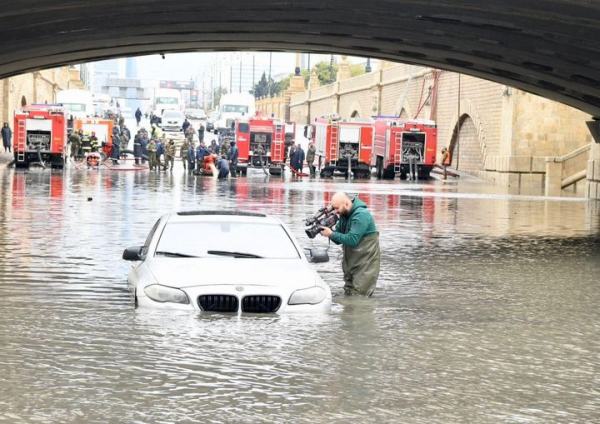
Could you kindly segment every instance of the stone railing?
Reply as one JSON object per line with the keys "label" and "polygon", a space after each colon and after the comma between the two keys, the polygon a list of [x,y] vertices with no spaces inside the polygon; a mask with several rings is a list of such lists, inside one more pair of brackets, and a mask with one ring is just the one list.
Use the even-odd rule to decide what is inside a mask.
{"label": "stone railing", "polygon": [[562,190],[586,178],[589,157],[592,144],[587,144],[563,156],[546,158],[545,192],[547,196],[560,196]]}
{"label": "stone railing", "polygon": [[432,69],[418,66],[401,64],[389,68],[382,71],[381,79],[381,83],[385,85],[404,80],[408,79],[412,76],[414,77],[426,74],[432,72]]}

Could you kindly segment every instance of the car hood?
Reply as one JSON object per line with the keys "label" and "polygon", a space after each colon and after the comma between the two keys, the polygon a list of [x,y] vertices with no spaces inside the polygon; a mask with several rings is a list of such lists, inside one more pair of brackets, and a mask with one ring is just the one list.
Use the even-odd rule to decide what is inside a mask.
{"label": "car hood", "polygon": [[308,263],[302,260],[233,258],[224,257],[220,258],[155,258],[149,266],[149,270],[155,278],[157,283],[179,288],[208,285],[241,285],[278,286],[282,284],[293,286],[306,287],[316,283],[317,275]]}

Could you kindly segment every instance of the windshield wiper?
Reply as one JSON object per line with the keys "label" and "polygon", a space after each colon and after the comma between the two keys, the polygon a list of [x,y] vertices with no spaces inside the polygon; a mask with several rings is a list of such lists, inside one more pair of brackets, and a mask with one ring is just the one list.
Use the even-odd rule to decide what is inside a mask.
{"label": "windshield wiper", "polygon": [[226,256],[230,256],[236,258],[262,258],[262,256],[250,253],[231,251],[213,250],[209,250],[208,249],[207,254],[213,255]]}
{"label": "windshield wiper", "polygon": [[198,258],[198,256],[187,254],[177,252],[161,251],[156,251],[155,254],[157,255],[161,255],[170,257],[185,258]]}

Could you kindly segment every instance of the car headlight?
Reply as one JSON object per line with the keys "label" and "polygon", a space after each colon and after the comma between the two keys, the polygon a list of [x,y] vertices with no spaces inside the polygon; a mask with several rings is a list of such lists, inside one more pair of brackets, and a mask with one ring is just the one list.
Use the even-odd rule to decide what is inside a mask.
{"label": "car headlight", "polygon": [[165,302],[185,304],[189,304],[189,299],[185,292],[179,289],[162,285],[157,284],[153,284],[146,287],[144,289],[145,294],[151,299],[157,302],[165,303]]}
{"label": "car headlight", "polygon": [[317,304],[323,301],[326,296],[326,292],[320,287],[315,287],[310,288],[297,290],[290,296],[288,303],[289,305],[308,304]]}

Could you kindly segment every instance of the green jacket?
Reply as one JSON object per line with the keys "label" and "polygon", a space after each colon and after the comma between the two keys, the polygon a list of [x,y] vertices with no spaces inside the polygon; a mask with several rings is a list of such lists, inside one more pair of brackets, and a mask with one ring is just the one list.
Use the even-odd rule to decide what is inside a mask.
{"label": "green jacket", "polygon": [[368,235],[378,233],[372,216],[367,209],[366,204],[357,197],[353,201],[353,206],[349,216],[341,216],[330,239],[335,243],[351,247],[357,247],[363,238]]}

